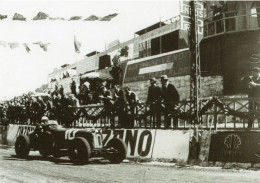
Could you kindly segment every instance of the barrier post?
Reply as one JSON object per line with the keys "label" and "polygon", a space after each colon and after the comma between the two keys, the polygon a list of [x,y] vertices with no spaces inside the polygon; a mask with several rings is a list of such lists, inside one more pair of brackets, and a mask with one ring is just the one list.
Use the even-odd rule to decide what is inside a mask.
{"label": "barrier post", "polygon": [[214,130],[217,130],[217,106],[215,102],[213,105],[214,121]]}

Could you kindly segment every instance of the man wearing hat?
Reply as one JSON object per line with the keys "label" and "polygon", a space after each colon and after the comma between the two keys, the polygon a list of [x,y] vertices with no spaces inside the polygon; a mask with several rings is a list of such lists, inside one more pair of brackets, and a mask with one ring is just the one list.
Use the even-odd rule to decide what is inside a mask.
{"label": "man wearing hat", "polygon": [[125,119],[125,110],[126,100],[125,102],[124,94],[123,90],[121,90],[119,85],[115,85],[114,96],[114,107],[115,111],[118,116],[118,122],[121,128],[122,127],[126,127],[125,121],[124,117]]}
{"label": "man wearing hat", "polygon": [[[167,75],[163,75],[161,76],[162,92],[162,101],[164,105],[165,124],[165,128],[169,128],[171,124],[171,119],[169,116],[172,110],[179,101],[180,99],[179,94],[177,90],[174,85],[173,85],[169,83]],[[177,127],[178,123],[178,118],[174,118],[173,121],[173,126],[176,127]]]}
{"label": "man wearing hat", "polygon": [[[254,67],[252,70],[251,82],[250,80],[249,85],[249,95],[248,93],[249,101],[249,112],[252,112],[256,110],[256,109],[260,109],[260,75],[260,68],[258,67]],[[248,124],[248,128],[252,128],[253,122],[254,120],[252,115],[251,114],[252,118],[250,118]],[[258,119],[258,122],[260,122],[260,119]]]}
{"label": "man wearing hat", "polygon": [[155,78],[151,78],[150,81],[150,85],[148,89],[148,94],[147,98],[146,103],[150,105],[150,113],[152,117],[153,122],[153,126],[154,128],[156,123],[157,128],[160,128],[161,124],[161,109],[160,105],[161,97],[161,91],[160,87],[158,87],[156,83],[156,79]]}

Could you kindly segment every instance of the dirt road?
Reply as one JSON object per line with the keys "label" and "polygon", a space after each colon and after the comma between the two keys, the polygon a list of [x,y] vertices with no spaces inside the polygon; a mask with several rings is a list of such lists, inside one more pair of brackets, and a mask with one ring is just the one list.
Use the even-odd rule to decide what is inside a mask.
{"label": "dirt road", "polygon": [[223,169],[219,167],[204,168],[192,167],[179,168],[170,163],[142,163],[128,162],[117,165],[111,164],[107,161],[103,160],[95,160],[84,166],[75,166],[70,163],[69,159],[65,158],[55,160],[51,158],[47,159],[43,158],[36,152],[31,152],[28,160],[19,159],[15,156],[14,149],[6,146],[0,146],[0,183],[9,182],[52,182],[110,182],[129,182],[133,183],[138,182],[155,182],[153,183],[162,182],[237,182],[260,182],[260,170],[245,170]]}

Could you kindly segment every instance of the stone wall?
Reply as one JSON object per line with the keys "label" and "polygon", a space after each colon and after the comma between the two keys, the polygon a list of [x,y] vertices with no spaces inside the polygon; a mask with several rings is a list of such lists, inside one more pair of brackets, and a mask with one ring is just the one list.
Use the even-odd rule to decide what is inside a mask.
{"label": "stone wall", "polygon": [[[221,96],[223,93],[223,77],[221,76],[211,76],[207,77],[202,77],[201,80],[201,89],[202,97],[217,96]],[[190,95],[190,77],[191,76],[187,75],[186,76],[182,76],[169,78],[169,82],[173,84],[177,89],[180,95],[180,99],[182,100],[189,99]],[[129,83],[125,83],[122,87],[129,87],[132,91],[136,92],[141,102],[145,102],[147,97],[148,89],[150,85],[149,79],[148,81],[142,81]],[[160,87],[162,85],[161,84],[159,80],[157,82]]]}

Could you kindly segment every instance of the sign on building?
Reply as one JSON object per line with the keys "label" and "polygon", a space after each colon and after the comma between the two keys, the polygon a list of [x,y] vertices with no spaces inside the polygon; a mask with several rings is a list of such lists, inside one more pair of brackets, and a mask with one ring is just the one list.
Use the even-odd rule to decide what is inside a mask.
{"label": "sign on building", "polygon": [[[202,40],[204,31],[204,5],[202,0],[196,0],[194,1],[195,5],[196,25],[196,30],[198,34],[198,43]],[[184,30],[188,31],[190,26],[190,0],[181,0],[180,3],[180,9],[181,25],[181,29]]]}
{"label": "sign on building", "polygon": [[187,48],[185,49],[179,50],[167,53],[157,56],[153,56],[149,58],[138,59],[134,61],[129,61],[127,64],[124,80],[124,83],[143,81],[148,80],[153,77],[158,78],[162,75],[165,74],[169,77],[173,77],[180,76],[189,75],[190,71],[190,53],[188,49]]}

